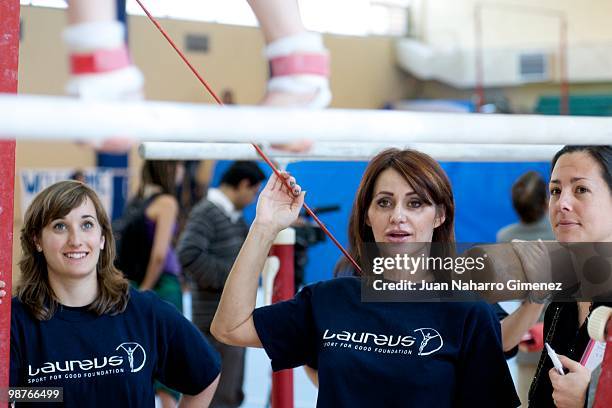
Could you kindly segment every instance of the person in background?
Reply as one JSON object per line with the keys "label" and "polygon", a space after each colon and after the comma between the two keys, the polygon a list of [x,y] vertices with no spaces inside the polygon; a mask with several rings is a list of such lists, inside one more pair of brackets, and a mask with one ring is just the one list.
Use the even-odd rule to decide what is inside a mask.
{"label": "person in background", "polygon": [[234,95],[232,90],[230,89],[224,89],[221,94],[222,94],[221,98],[224,105],[234,105],[235,103]]}
{"label": "person in background", "polygon": [[236,161],[222,174],[219,188],[210,188],[206,197],[193,208],[177,247],[179,258],[184,273],[192,282],[192,317],[196,325],[221,354],[223,368],[218,388],[211,404],[212,407],[238,407],[244,399],[242,388],[244,373],[244,348],[231,346],[219,342],[210,334],[210,325],[217,308],[228,274],[248,232],[248,227],[242,215],[242,209],[254,201],[265,176],[256,163],[247,161]]}
{"label": "person in background", "polygon": [[82,171],[84,170],[77,169],[70,175],[70,179],[73,180],[79,181],[83,183],[86,183],[86,177],[84,172]]}
{"label": "person in background", "polygon": [[554,236],[546,214],[548,206],[547,189],[546,181],[535,171],[529,171],[518,178],[512,187],[512,205],[519,217],[519,222],[504,227],[499,230],[496,237],[496,242],[509,242],[515,239],[530,241],[543,240],[553,240]]}
{"label": "person in background", "polygon": [[181,183],[184,173],[183,162],[158,160],[148,160],[143,163],[142,172],[142,183],[139,189],[138,197],[143,200],[150,200],[145,210],[147,229],[152,246],[149,262],[144,278],[139,284],[140,290],[153,290],[164,299],[175,305],[178,310],[182,310],[182,303],[179,288],[180,266],[173,245],[173,241],[178,213],[178,202],[175,195],[177,184]]}
{"label": "person in background", "polygon": [[[175,306],[182,313],[182,292],[180,278],[181,270],[173,243],[176,230],[179,207],[175,194],[176,186],[181,183],[184,172],[183,162],[174,161],[148,160],[143,163],[141,184],[137,197],[147,203],[144,210],[147,239],[151,246],[150,257],[143,280],[137,284],[140,290],[153,290],[159,297]],[[179,399],[181,394],[158,382],[157,393],[164,408],[174,407]]]}

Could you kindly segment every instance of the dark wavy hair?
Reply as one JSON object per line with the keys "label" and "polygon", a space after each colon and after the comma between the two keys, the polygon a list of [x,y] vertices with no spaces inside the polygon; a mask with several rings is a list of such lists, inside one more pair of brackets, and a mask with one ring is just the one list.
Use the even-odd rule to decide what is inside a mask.
{"label": "dark wavy hair", "polygon": [[143,164],[141,175],[142,178],[140,188],[138,192],[138,197],[143,198],[145,185],[150,184],[160,186],[163,194],[169,194],[174,196],[176,192],[176,173],[178,164],[182,162],[171,160],[146,160]]}
{"label": "dark wavy hair", "polygon": [[21,279],[16,291],[18,298],[38,320],[48,320],[52,318],[58,306],[58,300],[49,283],[46,259],[42,253],[37,251],[36,241],[41,239],[42,230],[51,222],[66,215],[89,199],[93,203],[106,245],[101,251],[97,264],[97,277],[99,285],[99,294],[89,309],[98,315],[107,314],[115,315],[124,311],[129,299],[129,284],[120,271],[114,267],[115,244],[109,218],[96,193],[91,188],[79,181],[60,181],[41,191],[34,199],[26,211],[20,239],[23,255],[19,263]]}
{"label": "dark wavy hair", "polygon": [[607,185],[611,194],[612,194],[612,145],[567,145],[556,153],[552,160],[551,167],[551,173],[554,168],[558,160],[562,155],[571,153],[580,152],[586,153],[594,159],[600,166],[601,170],[601,174]]}

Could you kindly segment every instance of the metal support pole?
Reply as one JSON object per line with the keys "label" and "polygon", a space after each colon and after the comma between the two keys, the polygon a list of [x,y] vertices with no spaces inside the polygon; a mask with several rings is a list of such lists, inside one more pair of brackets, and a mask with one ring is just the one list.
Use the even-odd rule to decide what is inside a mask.
{"label": "metal support pole", "polygon": [[[290,299],[294,296],[294,256],[295,230],[291,228],[287,228],[279,233],[270,252],[271,256],[277,257],[280,262],[280,267],[274,281],[272,297],[272,303],[278,302]],[[272,408],[293,408],[293,370],[283,370],[272,374],[272,390],[271,403]]]}
{"label": "metal support pole", "polygon": [[[11,309],[10,300],[12,277],[12,259],[14,192],[15,166],[15,140],[1,140],[0,145],[0,190],[0,278],[8,284],[6,290],[9,295],[0,307],[0,389],[7,389],[9,382],[10,356],[10,323]],[[2,0],[0,4],[0,93],[16,93],[18,82],[18,65],[20,30],[20,0]]]}

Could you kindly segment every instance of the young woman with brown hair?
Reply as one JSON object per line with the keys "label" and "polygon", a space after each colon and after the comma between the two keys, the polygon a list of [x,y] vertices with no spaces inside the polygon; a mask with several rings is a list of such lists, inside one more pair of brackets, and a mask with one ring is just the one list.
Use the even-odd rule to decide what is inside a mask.
{"label": "young woman with brown hair", "polygon": [[207,406],[214,392],[220,368],[218,356],[195,327],[174,308],[151,293],[142,293],[130,287],[120,271],[114,267],[115,247],[109,219],[95,192],[84,184],[76,181],[63,181],[50,186],[37,195],[26,212],[21,235],[22,258],[20,262],[21,276],[12,305],[11,328],[10,386],[15,387],[63,387],[64,406],[111,407],[151,407],[155,402],[154,380],[159,380],[184,394],[182,406]]}

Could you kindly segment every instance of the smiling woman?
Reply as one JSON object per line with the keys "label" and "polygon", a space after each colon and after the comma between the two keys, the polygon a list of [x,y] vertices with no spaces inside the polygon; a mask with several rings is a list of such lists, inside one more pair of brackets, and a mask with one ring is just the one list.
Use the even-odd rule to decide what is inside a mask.
{"label": "smiling woman", "polygon": [[[114,245],[105,246],[107,242],[113,244],[113,240],[109,220],[103,207],[95,192],[79,182],[61,182],[50,187],[36,197],[26,211],[24,223],[21,233],[21,242],[23,256],[19,264],[22,274],[22,280],[17,290],[18,298],[27,300],[27,305],[31,312],[37,319],[46,320],[52,317],[60,301],[66,306],[83,306],[88,305],[99,314],[108,313],[114,314],[125,311],[128,299],[128,285],[120,272],[113,267]],[[79,281],[79,291],[70,290],[75,279]]]}
{"label": "smiling woman", "polygon": [[63,181],[48,187],[35,198],[26,212],[21,237],[23,257],[20,263],[22,278],[12,303],[11,318],[10,387],[26,386],[63,387],[65,406],[107,407],[111,406],[134,407],[154,406],[155,393],[153,384],[156,379],[184,394],[181,406],[206,406],[210,401],[217,384],[220,365],[218,356],[195,327],[173,307],[160,300],[152,293],[142,293],[130,288],[122,273],[114,267],[115,246],[109,219],[96,193],[84,184],[76,181]]}

